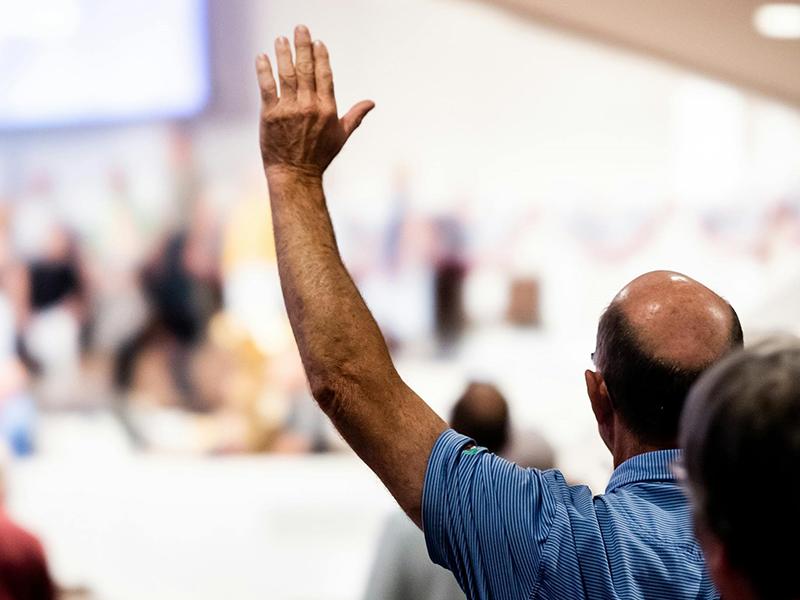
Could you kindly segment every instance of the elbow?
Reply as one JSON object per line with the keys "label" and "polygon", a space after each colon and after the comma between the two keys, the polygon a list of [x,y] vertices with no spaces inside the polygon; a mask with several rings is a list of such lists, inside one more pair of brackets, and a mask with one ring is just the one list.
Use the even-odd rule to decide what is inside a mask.
{"label": "elbow", "polygon": [[314,399],[323,411],[327,414],[333,409],[337,403],[337,399],[339,396],[334,386],[326,382],[310,382],[311,393]]}
{"label": "elbow", "polygon": [[309,380],[310,390],[313,397],[325,414],[332,418],[343,411],[344,407],[348,403],[348,398],[352,395],[351,386],[346,383],[342,378],[327,376],[313,376],[309,373]]}
{"label": "elbow", "polygon": [[337,416],[348,415],[352,412],[354,403],[360,403],[374,396],[375,390],[379,388],[385,390],[391,389],[391,385],[386,378],[376,377],[375,373],[380,373],[380,369],[375,366],[366,366],[362,364],[353,364],[343,360],[336,369],[307,369],[308,381],[312,395],[322,410],[332,419]]}

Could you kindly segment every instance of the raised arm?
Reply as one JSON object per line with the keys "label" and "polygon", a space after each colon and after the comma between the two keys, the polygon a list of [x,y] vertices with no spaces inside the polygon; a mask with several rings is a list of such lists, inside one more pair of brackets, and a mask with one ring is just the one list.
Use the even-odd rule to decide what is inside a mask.
{"label": "raised arm", "polygon": [[338,116],[327,49],[319,40],[312,44],[308,30],[301,25],[295,29],[295,62],[287,38],[276,39],[275,48],[280,91],[279,95],[268,56],[259,54],[256,64],[261,97],[260,144],[269,189],[280,277],[286,307],[314,398],[354,450],[380,478],[404,510],[420,525],[421,496],[428,456],[437,437],[447,426],[401,379],[393,366],[384,338],[341,261],[326,204],[322,182],[323,172],[374,105],[371,101],[361,101],[342,117]]}

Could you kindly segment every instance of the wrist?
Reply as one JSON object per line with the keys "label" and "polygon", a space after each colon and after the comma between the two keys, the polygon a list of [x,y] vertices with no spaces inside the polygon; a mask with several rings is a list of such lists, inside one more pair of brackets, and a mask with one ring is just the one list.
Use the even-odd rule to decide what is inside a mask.
{"label": "wrist", "polygon": [[294,185],[298,184],[311,185],[321,185],[322,179],[322,171],[316,168],[309,166],[299,166],[280,164],[265,166],[265,172],[269,186],[281,186],[289,184]]}

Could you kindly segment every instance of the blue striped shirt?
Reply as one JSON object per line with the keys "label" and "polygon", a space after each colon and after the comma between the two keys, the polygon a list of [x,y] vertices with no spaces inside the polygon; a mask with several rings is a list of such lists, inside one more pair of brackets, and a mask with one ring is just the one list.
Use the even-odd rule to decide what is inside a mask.
{"label": "blue striped shirt", "polygon": [[698,543],[694,540],[689,506],[669,466],[679,455],[678,449],[644,453],[623,462],[613,473],[605,494],[594,497],[586,486],[569,486],[558,470],[523,469],[478,447],[463,449],[472,440],[449,429],[440,436],[431,453],[425,478],[422,507],[423,528],[430,557],[436,563],[452,571],[468,598],[484,600],[579,599],[695,599],[719,598],[707,573]]}

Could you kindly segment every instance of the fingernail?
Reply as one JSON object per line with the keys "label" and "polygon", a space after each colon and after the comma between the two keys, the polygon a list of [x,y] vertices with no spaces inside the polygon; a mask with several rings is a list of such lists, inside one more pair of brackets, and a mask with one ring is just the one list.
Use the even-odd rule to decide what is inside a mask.
{"label": "fingernail", "polygon": [[305,33],[308,33],[308,29],[305,25],[301,24],[298,24],[296,28],[297,31]]}

